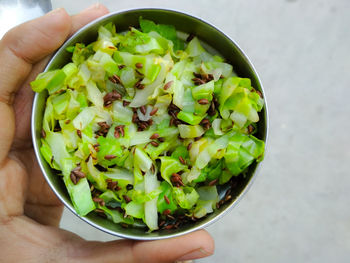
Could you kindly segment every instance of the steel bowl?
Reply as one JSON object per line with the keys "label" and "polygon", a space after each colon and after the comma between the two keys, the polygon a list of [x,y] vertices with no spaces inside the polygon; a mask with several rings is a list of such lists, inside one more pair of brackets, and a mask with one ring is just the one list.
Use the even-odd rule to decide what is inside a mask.
{"label": "steel bowl", "polygon": [[[225,34],[214,26],[207,22],[194,16],[177,11],[171,10],[151,8],[144,9],[135,9],[111,13],[92,22],[83,27],[67,40],[54,55],[46,67],[45,71],[51,70],[63,67],[66,63],[70,62],[71,53],[66,51],[67,47],[78,42],[91,43],[97,39],[97,31],[100,26],[110,22],[115,23],[118,32],[128,30],[129,26],[138,27],[138,20],[140,16],[146,19],[152,20],[158,23],[174,25],[178,31],[180,35],[194,34],[213,52],[217,52],[227,60],[232,65],[238,76],[250,78],[252,82],[252,86],[259,90],[264,95],[265,101],[265,106],[260,114],[260,120],[258,124],[258,132],[256,136],[266,142],[268,129],[268,117],[266,103],[266,97],[260,80],[254,67],[248,58],[236,43]],[[239,176],[235,182],[236,186],[231,194],[232,198],[218,209],[204,218],[176,229],[155,231],[150,233],[141,228],[133,227],[125,228],[99,216],[93,212],[83,217],[78,215],[75,211],[65,186],[62,179],[56,175],[41,155],[39,150],[41,142],[40,137],[47,93],[43,92],[35,95],[32,111],[32,135],[34,148],[39,164],[47,182],[54,192],[67,208],[84,221],[97,228],[107,233],[120,237],[139,240],[152,240],[168,238],[183,235],[205,227],[212,223],[220,218],[233,208],[248,190],[256,176],[258,168],[260,164],[255,163],[251,165],[245,176]],[[230,185],[226,184],[218,188],[219,196],[223,197]]]}

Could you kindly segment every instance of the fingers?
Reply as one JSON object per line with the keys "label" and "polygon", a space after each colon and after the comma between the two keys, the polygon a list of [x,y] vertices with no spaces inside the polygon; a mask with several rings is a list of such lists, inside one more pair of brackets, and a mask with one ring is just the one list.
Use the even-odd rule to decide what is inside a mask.
{"label": "fingers", "polygon": [[178,260],[188,260],[200,258],[208,256],[212,254],[214,250],[214,242],[210,235],[205,230],[201,230],[190,234],[170,239],[154,241],[138,242],[129,240],[115,241],[103,243],[101,242],[85,242],[79,245],[79,248],[70,250],[75,253],[70,255],[73,261],[89,263],[96,262],[121,262],[125,263],[132,262],[148,262],[152,263],[169,262],[174,262]]}
{"label": "fingers", "polygon": [[85,9],[78,14],[72,16],[72,30],[71,32],[72,34],[79,29],[90,22],[110,12],[109,11],[103,4],[97,3]]}

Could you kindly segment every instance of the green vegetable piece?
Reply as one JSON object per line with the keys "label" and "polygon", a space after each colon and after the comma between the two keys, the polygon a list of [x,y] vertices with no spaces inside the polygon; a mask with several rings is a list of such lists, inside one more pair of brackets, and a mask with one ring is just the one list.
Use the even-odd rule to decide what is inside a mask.
{"label": "green vegetable piece", "polygon": [[192,113],[181,111],[180,111],[177,116],[177,118],[191,125],[197,125],[204,119],[205,115],[201,116],[195,115]]}
{"label": "green vegetable piece", "polygon": [[172,213],[177,210],[177,207],[176,202],[173,196],[172,188],[167,182],[163,181],[160,185],[160,188],[162,192],[160,193],[158,198],[157,205],[158,212],[162,214],[164,211],[165,210],[169,209],[171,212]]}
{"label": "green vegetable piece", "polygon": [[65,89],[64,84],[65,78],[66,80],[66,75],[63,70],[58,69],[58,70],[40,73],[35,80],[30,83],[32,90],[36,92],[42,92],[46,88],[49,92],[51,94],[57,91]]}
{"label": "green vegetable piece", "polygon": [[227,167],[233,175],[237,175],[245,169],[256,159],[259,161],[264,157],[262,157],[264,150],[264,142],[258,139],[253,136],[248,136],[243,134],[235,133],[230,139],[228,144],[224,158],[225,158],[225,162]]}
{"label": "green vegetable piece", "polygon": [[187,166],[183,165],[179,160],[171,157],[166,156],[159,157],[160,161],[161,159],[161,167],[160,169],[162,178],[167,181],[171,186],[172,184],[170,178],[173,173],[177,173],[187,168]]}
{"label": "green vegetable piece", "polygon": [[178,125],[179,133],[180,131],[180,136],[183,138],[194,138],[199,137],[204,134],[204,129],[199,125],[186,125],[180,124],[182,125]]}
{"label": "green vegetable piece", "polygon": [[158,33],[165,38],[166,38],[172,41],[174,45],[174,49],[175,51],[183,49],[184,43],[184,42],[180,40],[177,36],[176,30],[174,26],[170,25],[158,24],[159,25],[156,24],[152,21],[144,19],[140,16],[139,21],[141,29],[144,33],[148,33],[152,31],[154,31]]}
{"label": "green vegetable piece", "polygon": [[195,189],[191,187],[182,187],[184,188],[178,187],[174,187],[173,190],[174,195],[177,202],[181,208],[186,209],[190,209],[194,206],[197,201],[199,197],[199,196]]}

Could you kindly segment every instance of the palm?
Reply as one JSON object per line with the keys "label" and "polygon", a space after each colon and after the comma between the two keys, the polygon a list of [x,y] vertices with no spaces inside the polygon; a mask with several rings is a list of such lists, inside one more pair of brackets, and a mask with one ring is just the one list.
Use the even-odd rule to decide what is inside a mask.
{"label": "palm", "polygon": [[10,156],[15,157],[15,161],[11,163],[9,169],[18,170],[18,179],[27,183],[26,187],[22,189],[24,198],[20,203],[21,207],[24,207],[24,214],[37,221],[43,224],[55,226],[58,226],[61,216],[63,207],[61,203],[51,190],[45,180],[42,174],[35,157],[30,134],[30,118],[32,102],[34,95],[29,86],[29,82],[34,79],[38,72],[42,71],[48,59],[46,58],[36,64],[27,79],[17,92],[13,106],[15,114],[15,122],[16,128],[14,140],[10,152]]}

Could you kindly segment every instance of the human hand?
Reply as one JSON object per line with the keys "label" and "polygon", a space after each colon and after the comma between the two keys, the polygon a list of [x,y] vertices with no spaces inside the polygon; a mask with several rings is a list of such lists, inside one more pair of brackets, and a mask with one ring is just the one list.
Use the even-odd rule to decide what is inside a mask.
{"label": "human hand", "polygon": [[156,262],[173,262],[177,260],[186,260],[204,257],[213,253],[214,245],[213,240],[206,231],[202,230],[183,236],[171,239],[157,241],[141,242],[130,240],[125,240],[106,242],[87,241],[72,233],[58,228],[63,209],[62,203],[58,200],[45,181],[38,166],[34,153],[30,133],[30,118],[33,95],[29,84],[48,62],[50,54],[63,44],[64,40],[82,26],[98,17],[109,12],[104,6],[97,4],[83,11],[79,14],[71,17],[62,9],[57,9],[44,16],[18,26],[7,33],[0,42],[0,193],[0,234],[1,262]]}

